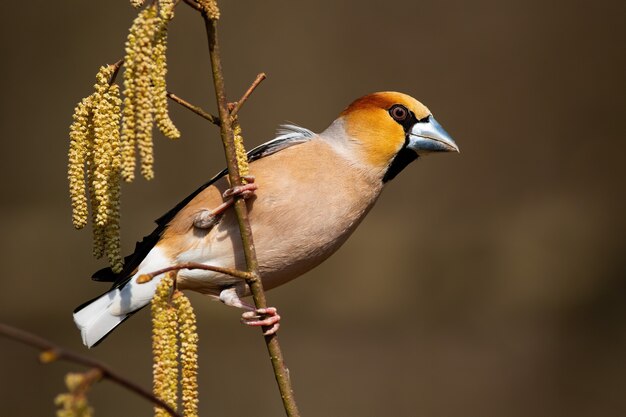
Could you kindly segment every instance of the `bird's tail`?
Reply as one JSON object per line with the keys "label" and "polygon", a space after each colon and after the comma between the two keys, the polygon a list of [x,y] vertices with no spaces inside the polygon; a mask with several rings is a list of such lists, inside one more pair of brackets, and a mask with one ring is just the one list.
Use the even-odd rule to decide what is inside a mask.
{"label": "bird's tail", "polygon": [[115,288],[100,296],[81,305],[74,310],[73,318],[81,333],[83,343],[90,348],[96,345],[120,324],[134,313],[150,303],[160,279],[156,278],[150,282],[143,284],[137,284],[133,278],[125,285],[119,288]]}
{"label": "bird's tail", "polygon": [[74,320],[81,333],[83,343],[90,348],[96,345],[133,313],[117,314],[112,314],[109,308],[113,302],[120,290],[114,289],[102,295],[83,304],[75,309],[73,315]]}
{"label": "bird's tail", "polygon": [[173,260],[155,247],[150,252],[144,259],[136,272],[121,283],[115,284],[114,288],[104,294],[81,305],[74,310],[73,318],[81,333],[83,343],[90,348],[96,345],[120,324],[134,313],[150,303],[163,276],[158,276],[147,282],[137,284],[137,278],[147,271],[154,271],[172,264]]}

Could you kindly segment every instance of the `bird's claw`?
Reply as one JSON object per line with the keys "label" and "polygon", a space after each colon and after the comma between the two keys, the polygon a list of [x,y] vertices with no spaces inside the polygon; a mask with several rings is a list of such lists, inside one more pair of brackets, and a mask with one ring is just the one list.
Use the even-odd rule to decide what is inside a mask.
{"label": "bird's claw", "polygon": [[237,196],[241,196],[245,199],[251,197],[258,188],[258,185],[254,184],[255,178],[254,176],[243,176],[242,178],[248,183],[242,185],[233,187],[226,190],[222,195],[224,199],[228,199]]}
{"label": "bird's claw", "polygon": [[241,322],[249,326],[261,326],[270,327],[263,334],[267,336],[275,334],[278,330],[280,326],[279,322],[281,318],[278,314],[276,308],[272,307],[267,307],[244,312],[242,315]]}

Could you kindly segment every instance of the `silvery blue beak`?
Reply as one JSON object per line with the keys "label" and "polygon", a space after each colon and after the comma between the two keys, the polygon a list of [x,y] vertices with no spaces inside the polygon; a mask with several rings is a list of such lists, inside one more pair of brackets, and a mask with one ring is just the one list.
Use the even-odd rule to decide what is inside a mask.
{"label": "silvery blue beak", "polygon": [[424,122],[417,122],[413,127],[409,133],[409,142],[407,147],[413,150],[420,155],[433,152],[450,151],[454,151],[459,152],[459,148],[451,137],[435,119],[431,114]]}

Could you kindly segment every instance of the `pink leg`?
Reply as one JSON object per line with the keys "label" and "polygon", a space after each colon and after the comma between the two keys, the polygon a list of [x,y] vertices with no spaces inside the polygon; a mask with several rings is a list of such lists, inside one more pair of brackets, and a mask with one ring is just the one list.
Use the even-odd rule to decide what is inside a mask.
{"label": "pink leg", "polygon": [[244,176],[243,178],[247,183],[243,185],[227,189],[223,194],[223,198],[226,199],[239,195],[240,195],[244,198],[248,198],[253,195],[254,191],[258,189],[258,186],[254,182],[256,177],[252,176]]}
{"label": "pink leg", "polygon": [[249,326],[265,326],[271,327],[262,334],[267,335],[271,335],[276,333],[280,326],[280,315],[278,315],[276,307],[266,307],[268,308],[254,309],[247,311],[242,314],[242,323],[243,323]]}
{"label": "pink leg", "polygon": [[198,211],[195,215],[193,222],[194,226],[201,229],[210,229],[218,222],[219,216],[225,212],[227,208],[233,204],[233,200],[230,199],[212,210],[208,210],[206,209]]}
{"label": "pink leg", "polygon": [[259,309],[257,309],[240,299],[234,286],[221,291],[219,298],[224,304],[231,306],[240,308],[248,311],[244,312],[241,319],[242,323],[251,326],[266,326],[271,328],[264,332],[264,335],[271,335],[276,333],[280,326],[279,322],[280,318],[275,307],[270,307]]}
{"label": "pink leg", "polygon": [[210,229],[217,223],[218,217],[224,213],[229,207],[233,205],[234,201],[233,196],[240,195],[244,198],[248,198],[253,195],[254,191],[258,189],[258,185],[254,184],[254,176],[244,176],[243,178],[249,183],[228,189],[223,193],[223,198],[227,201],[225,201],[217,207],[211,210],[202,210],[196,213],[193,223],[195,227],[202,229]]}

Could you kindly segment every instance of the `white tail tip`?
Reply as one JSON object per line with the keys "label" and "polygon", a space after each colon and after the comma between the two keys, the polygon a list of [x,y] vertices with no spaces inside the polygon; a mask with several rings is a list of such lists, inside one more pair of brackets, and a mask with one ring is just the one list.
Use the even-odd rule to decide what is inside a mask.
{"label": "white tail tip", "polygon": [[85,345],[90,348],[94,346],[113,330],[116,326],[123,322],[128,316],[128,314],[116,315],[110,313],[109,308],[116,294],[120,290],[114,290],[105,294],[83,306],[79,307],[73,314],[74,320],[81,332],[82,340]]}

